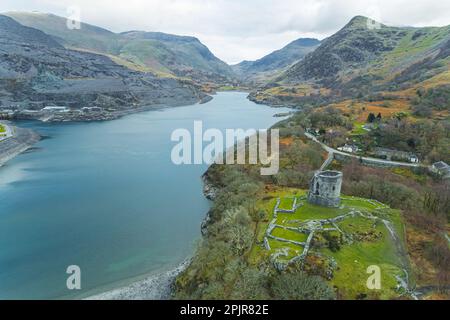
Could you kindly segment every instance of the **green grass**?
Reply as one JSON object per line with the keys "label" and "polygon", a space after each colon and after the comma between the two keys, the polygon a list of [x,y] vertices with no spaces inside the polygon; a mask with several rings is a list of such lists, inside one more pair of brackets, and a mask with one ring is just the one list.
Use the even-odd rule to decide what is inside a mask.
{"label": "green grass", "polygon": [[291,210],[293,204],[294,198],[293,196],[291,197],[285,197],[281,198],[280,204],[279,208],[282,209]]}
{"label": "green grass", "polygon": [[294,232],[296,231],[287,230],[280,228],[275,228],[272,233],[273,236],[285,239],[288,239],[299,242],[305,242],[307,238],[307,235],[302,233]]}
{"label": "green grass", "polygon": [[280,260],[286,260],[284,261],[291,259],[300,254],[303,250],[302,246],[297,246],[293,244],[281,242],[276,240],[270,239],[269,240],[269,244],[271,248],[271,252],[275,252],[281,249],[287,248],[288,250],[288,256],[282,256],[281,255]]}
{"label": "green grass", "polygon": [[2,133],[6,132],[6,130],[4,126],[0,124],[0,133]]}
{"label": "green grass", "polygon": [[[397,249],[386,227],[382,222],[357,216],[338,223],[339,228],[347,234],[353,235],[353,243],[344,245],[335,253],[326,248],[317,248],[313,247],[311,252],[317,252],[335,260],[338,266],[329,285],[337,287],[340,296],[346,299],[354,299],[361,295],[365,295],[370,298],[390,299],[399,296],[395,290],[397,282],[394,276],[403,274],[402,269],[403,263],[402,258],[398,254]],[[397,236],[404,242],[404,226],[399,212],[376,202],[370,203],[366,199],[343,196],[341,208],[328,208],[312,205],[301,199],[303,205],[293,214],[278,213],[277,224],[294,227],[307,220],[311,220],[332,218],[355,210],[371,214],[389,220],[395,228]],[[273,217],[273,211],[277,197],[281,198],[281,208],[291,208],[294,194],[296,196],[306,195],[306,191],[286,188],[270,194],[273,198],[259,202],[260,206],[270,213],[266,223],[261,223],[257,235],[257,241],[262,242],[269,222]],[[259,259],[267,259],[272,254],[283,248],[288,248],[288,257],[279,257],[279,261],[287,261],[300,254],[304,250],[302,246],[270,239],[268,240],[271,247],[270,253],[261,246],[254,246],[250,256],[253,263],[258,264]],[[378,265],[381,270],[381,290],[369,290],[366,285],[368,277],[367,268],[372,265]],[[300,242],[306,241],[307,235],[293,231],[276,228],[271,232],[273,236]],[[338,231],[331,233],[339,235]],[[330,224],[324,227],[332,227]]]}
{"label": "green grass", "polygon": [[431,27],[422,29],[425,33],[424,35],[412,41],[412,39],[416,31],[415,29],[411,29],[400,41],[398,45],[394,50],[386,52],[379,60],[373,63],[381,63],[382,66],[380,70],[374,71],[383,75],[387,75],[391,74],[395,66],[401,65],[403,64],[407,66],[413,58],[411,57],[418,57],[434,46],[445,39],[449,31],[449,27],[441,28],[435,28]]}
{"label": "green grass", "polygon": [[[337,252],[332,252],[328,249],[324,249],[323,253],[333,257],[336,261],[339,267],[338,271],[334,273],[334,277],[331,281],[332,285],[340,289],[343,294],[348,298],[354,299],[360,294],[365,294],[369,296],[376,294],[382,299],[387,299],[396,297],[395,287],[397,283],[394,275],[401,275],[402,271],[398,266],[398,261],[392,249],[392,245],[383,241],[380,243],[356,243],[352,245],[343,247]],[[376,265],[380,267],[381,271],[381,290],[377,291],[369,290],[366,285],[367,279],[369,276],[366,271],[370,265]]]}
{"label": "green grass", "polygon": [[363,135],[367,133],[367,131],[362,127],[366,124],[362,123],[356,122],[352,125],[354,125],[354,127],[352,131],[351,130],[351,135]]}
{"label": "green grass", "polygon": [[[383,224],[380,223],[376,225],[375,231],[382,233],[382,237],[379,241],[369,242],[356,242],[349,246],[344,246],[337,252],[332,252],[325,248],[324,253],[333,257],[339,265],[339,270],[331,282],[335,286],[339,288],[344,288],[346,296],[353,298],[362,293],[371,296],[375,294],[377,298],[388,299],[397,296],[395,289],[397,282],[394,275],[403,275],[401,268],[402,262],[396,251],[395,246]],[[367,289],[366,282],[369,275],[366,272],[367,268],[372,265],[376,265],[380,267],[381,271],[381,290],[378,292]],[[371,228],[369,226],[367,220],[356,223],[349,221],[341,224],[342,228],[347,232],[351,230],[347,224],[353,224],[357,230],[367,230]],[[391,215],[394,225],[397,225],[397,234],[401,235],[403,229],[398,227],[398,215]]]}
{"label": "green grass", "polygon": [[231,86],[222,86],[218,88],[217,91],[236,91],[240,89],[239,87]]}

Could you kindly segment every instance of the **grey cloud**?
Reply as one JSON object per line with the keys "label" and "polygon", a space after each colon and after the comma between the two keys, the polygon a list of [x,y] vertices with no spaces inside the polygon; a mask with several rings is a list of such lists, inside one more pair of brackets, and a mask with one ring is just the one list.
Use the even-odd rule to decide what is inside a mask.
{"label": "grey cloud", "polygon": [[374,10],[379,17],[371,16],[386,24],[419,26],[428,25],[450,25],[450,2],[441,0],[363,0],[238,0],[131,0],[121,1],[97,0],[0,0],[0,11],[13,10],[36,10],[64,15],[68,6],[77,5],[81,8],[83,21],[119,32],[133,29],[156,31],[195,36],[205,43],[218,57],[228,62],[256,59],[276,49],[299,37],[313,36],[323,38],[337,31],[355,15],[373,15]]}

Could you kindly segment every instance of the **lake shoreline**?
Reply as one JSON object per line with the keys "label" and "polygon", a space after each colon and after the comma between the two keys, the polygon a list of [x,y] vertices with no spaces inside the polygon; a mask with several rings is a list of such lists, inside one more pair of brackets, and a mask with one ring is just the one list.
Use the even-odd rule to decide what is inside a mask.
{"label": "lake shoreline", "polygon": [[[179,275],[185,271],[197,254],[194,252],[192,257],[186,259],[176,267],[167,271],[156,273],[147,274],[144,279],[140,280],[134,281],[126,285],[122,286],[83,298],[83,300],[170,300],[173,296],[175,292],[174,283]],[[201,177],[203,186],[203,196],[207,199],[213,202],[217,194],[218,190],[207,174],[209,168]],[[201,223],[201,236],[204,237],[206,228],[210,218],[209,210]]]}
{"label": "lake shoreline", "polygon": [[[26,129],[11,125],[9,119],[2,122],[8,126],[18,134],[2,141],[1,142],[5,144],[0,144],[0,168],[6,164],[9,161],[13,159],[22,153],[30,149],[35,143],[39,142],[42,138],[39,134],[29,129]],[[43,122],[64,122],[68,123],[75,122],[97,122],[117,120],[126,116],[149,111],[155,111],[162,110],[166,108],[174,108],[186,106],[191,104],[183,104],[171,105],[161,105],[145,106],[134,109],[129,109],[112,112],[107,117],[95,115],[90,118],[74,119],[67,119],[63,118],[56,120],[52,119]],[[193,104],[192,105],[198,104],[201,105],[209,102],[215,98],[210,95],[206,95]],[[29,120],[44,121],[39,118],[27,118],[18,118],[17,121]]]}
{"label": "lake shoreline", "polygon": [[189,101],[178,101],[170,103],[162,103],[150,105],[144,105],[131,108],[125,108],[111,111],[107,111],[103,109],[96,111],[83,112],[77,109],[61,112],[36,111],[32,113],[26,111],[26,110],[19,111],[9,120],[34,120],[38,121],[59,123],[70,122],[91,122],[116,120],[125,116],[143,112],[160,110],[168,108],[174,108],[200,104],[198,105],[206,104],[215,98],[212,96],[206,94]]}
{"label": "lake shoreline", "polygon": [[167,271],[147,274],[144,279],[131,282],[130,284],[83,298],[83,300],[171,300],[174,291],[173,286],[175,281],[179,274],[186,270],[191,262],[191,258],[188,258],[176,267]]}
{"label": "lake shoreline", "polygon": [[[130,284],[113,289],[99,294],[93,295],[82,300],[168,300],[172,299],[175,293],[174,283],[180,274],[187,270],[191,262],[196,256],[195,251],[192,257],[187,259],[175,268],[164,272],[147,275],[144,279],[132,282]],[[211,165],[207,170],[203,173],[201,177],[203,188],[203,194],[205,198],[213,202],[221,190],[214,182],[208,174]],[[201,224],[201,237],[204,238],[207,232],[207,227],[210,221],[210,211],[208,211]],[[275,114],[273,118],[284,117],[293,113],[289,112],[285,114]]]}
{"label": "lake shoreline", "polygon": [[[151,273],[145,276],[144,279],[133,281],[126,285],[122,286],[83,298],[83,300],[170,300],[173,296],[175,292],[174,287],[174,283],[179,275],[185,271],[189,266],[191,262],[197,254],[194,252],[192,257],[186,259],[176,267],[163,272]],[[208,170],[202,175],[203,193],[206,199],[207,199],[213,202],[217,194],[218,190],[214,184],[207,175]],[[209,211],[205,216],[201,224],[201,236],[204,237],[206,228],[210,218]]]}
{"label": "lake shoreline", "polygon": [[37,133],[31,129],[21,128],[15,126],[11,126],[8,122],[2,122],[5,124],[14,132],[13,136],[12,136],[0,142],[0,168],[8,162],[20,154],[28,150],[36,143],[40,141],[42,137]]}
{"label": "lake shoreline", "polygon": [[[206,225],[211,203],[207,199],[213,199],[215,191],[200,179],[209,166],[175,166],[170,160],[172,144],[169,137],[176,128],[190,128],[196,119],[204,120],[205,126],[222,130],[235,126],[245,128],[269,128],[277,120],[273,117],[276,112],[273,108],[259,106],[249,101],[244,93],[217,93],[214,100],[201,106],[197,104],[179,108],[165,108],[160,112],[146,112],[128,116],[116,121],[55,123],[32,121],[15,124],[41,134],[41,141],[37,146],[42,152],[27,152],[9,163],[0,170],[4,183],[0,208],[10,220],[0,228],[17,249],[2,251],[2,258],[19,262],[4,269],[0,278],[3,287],[0,294],[7,298],[24,297],[31,299],[104,299],[108,300],[173,299],[177,281],[189,264],[180,262],[195,255],[195,243],[201,240],[203,233],[200,225]],[[83,291],[66,292],[64,277],[57,279],[53,276],[62,270],[49,258],[40,265],[33,257],[25,258],[30,251],[42,256],[54,254],[51,250],[59,250],[63,265],[80,265],[83,271]],[[64,199],[63,212],[51,200],[55,197]],[[36,266],[32,272],[22,272],[20,268],[24,264]],[[17,216],[24,213],[27,219],[17,220]],[[69,252],[65,249],[74,245],[76,249]],[[37,248],[33,247],[37,240],[41,245]],[[173,194],[177,194],[177,201],[173,201]],[[123,188],[124,182],[130,186]]]}

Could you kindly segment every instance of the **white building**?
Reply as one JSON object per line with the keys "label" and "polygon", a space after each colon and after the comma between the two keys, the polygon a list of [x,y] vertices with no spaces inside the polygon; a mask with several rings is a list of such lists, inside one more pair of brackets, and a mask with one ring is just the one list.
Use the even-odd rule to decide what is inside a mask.
{"label": "white building", "polygon": [[419,158],[415,155],[411,155],[409,159],[410,162],[413,163],[419,163]]}
{"label": "white building", "polygon": [[67,107],[61,106],[47,106],[43,108],[42,111],[47,112],[67,112],[71,110]]}
{"label": "white building", "polygon": [[344,146],[337,148],[340,151],[348,153],[356,153],[360,150],[356,145],[352,145],[346,144]]}

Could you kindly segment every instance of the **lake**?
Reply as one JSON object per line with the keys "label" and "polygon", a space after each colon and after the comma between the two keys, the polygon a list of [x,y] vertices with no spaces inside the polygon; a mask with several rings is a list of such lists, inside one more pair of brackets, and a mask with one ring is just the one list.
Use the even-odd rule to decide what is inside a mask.
{"label": "lake", "polygon": [[[203,197],[201,177],[208,165],[174,165],[169,157],[175,143],[170,140],[171,132],[179,127],[193,130],[194,120],[202,120],[204,129],[267,128],[280,120],[272,115],[288,110],[284,108],[275,109],[248,101],[244,92],[218,93],[208,104],[164,109],[133,114],[114,121],[83,123],[45,123],[34,121],[17,122],[19,126],[31,128],[47,138],[39,142],[32,151],[20,155],[0,169],[0,299],[45,299],[74,298],[112,288],[126,283],[139,276],[172,268],[194,253],[196,242],[201,238],[200,225],[211,204]],[[77,265],[81,268],[82,290],[70,292],[66,287],[66,270],[69,265]]]}

